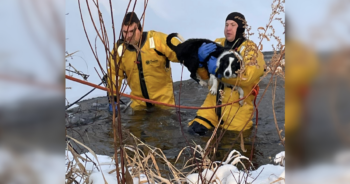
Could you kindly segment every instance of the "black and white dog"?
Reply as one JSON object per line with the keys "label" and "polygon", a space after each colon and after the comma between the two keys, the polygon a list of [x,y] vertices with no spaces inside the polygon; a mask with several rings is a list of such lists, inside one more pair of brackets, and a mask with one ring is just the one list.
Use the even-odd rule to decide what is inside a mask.
{"label": "black and white dog", "polygon": [[[185,41],[182,36],[177,33],[172,33],[167,36],[167,45],[175,52],[177,57],[179,61],[187,67],[191,74],[190,77],[196,81],[202,86],[206,86],[206,82],[201,79],[197,74],[197,70],[199,67],[198,49],[202,46],[203,43],[213,43],[217,46],[216,50],[207,56],[201,64],[208,70],[207,62],[212,55],[218,59],[216,64],[217,68],[216,75],[210,74],[209,85],[211,86],[210,91],[214,96],[217,92],[218,86],[218,82],[217,77],[221,75],[222,77],[229,78],[235,78],[238,76],[235,72],[241,68],[241,63],[239,62],[244,60],[242,58],[236,51],[226,49],[222,46],[210,40],[206,39],[189,39]],[[180,39],[182,43],[181,43],[176,46],[171,43],[171,39],[175,37]],[[237,86],[237,88],[240,98],[243,98],[244,94],[243,90]],[[243,105],[243,99],[239,104]],[[228,83],[224,85],[229,85]]]}

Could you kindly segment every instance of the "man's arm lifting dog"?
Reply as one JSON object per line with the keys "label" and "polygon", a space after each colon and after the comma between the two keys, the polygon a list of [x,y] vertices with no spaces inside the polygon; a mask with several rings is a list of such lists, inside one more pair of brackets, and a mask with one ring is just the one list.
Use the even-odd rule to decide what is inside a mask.
{"label": "man's arm lifting dog", "polygon": [[[175,52],[177,57],[179,61],[187,67],[191,74],[190,77],[200,84],[202,86],[207,84],[197,75],[197,71],[199,67],[200,62],[198,56],[198,50],[202,45],[204,43],[213,43],[217,46],[216,50],[207,56],[201,64],[208,70],[207,62],[212,56],[217,58],[216,64],[217,68],[215,75],[211,74],[209,80],[210,90],[211,94],[216,95],[218,88],[218,82],[217,77],[236,78],[237,76],[235,72],[239,70],[241,65],[240,62],[244,59],[235,51],[226,49],[222,46],[210,40],[206,39],[189,39],[185,41],[182,36],[177,33],[173,33],[168,35],[167,40],[167,45]],[[176,46],[171,43],[171,39],[175,37],[180,39],[182,43],[181,43]],[[241,88],[237,86],[238,91],[241,99],[244,96],[243,91]],[[241,106],[244,101],[240,101]]]}
{"label": "man's arm lifting dog", "polygon": [[[186,41],[184,41],[183,37],[177,33],[173,33],[167,36],[167,45],[175,52],[177,57],[180,62],[180,63],[184,64],[191,74],[190,77],[200,84],[201,86],[205,85],[205,82],[200,79],[196,74],[200,64],[198,56],[198,50],[199,48],[204,42],[209,43],[213,43],[217,45],[217,50],[219,50],[223,51],[223,47],[220,45],[215,43],[215,42],[205,39],[190,39]],[[210,78],[209,85],[210,83],[214,84],[211,91],[216,94],[216,92],[217,86],[215,88],[215,84],[217,85],[217,82],[210,82],[216,80],[216,77],[214,75],[210,75]],[[207,64],[206,64],[210,57],[210,56],[214,56],[218,57],[218,52],[216,52],[211,54],[206,58],[204,60],[203,65],[207,70]],[[179,38],[182,43],[181,43],[176,46],[171,43],[171,39],[173,38],[175,37]]]}

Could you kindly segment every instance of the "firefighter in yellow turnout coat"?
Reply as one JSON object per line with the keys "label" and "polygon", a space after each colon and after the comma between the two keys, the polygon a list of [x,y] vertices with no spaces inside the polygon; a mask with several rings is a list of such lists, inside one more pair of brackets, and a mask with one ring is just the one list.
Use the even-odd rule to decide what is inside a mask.
{"label": "firefighter in yellow turnout coat", "polygon": [[[116,64],[121,59],[120,69],[118,73],[119,92],[123,80],[125,77],[131,90],[131,95],[156,101],[171,104],[175,104],[173,92],[173,88],[170,64],[169,61],[178,62],[176,55],[166,44],[166,39],[167,35],[161,32],[151,31],[141,33],[141,28],[139,20],[135,13],[128,13],[125,18],[123,24],[123,34],[124,42],[120,42],[115,45],[115,49],[111,53],[117,52],[116,57]],[[108,68],[108,74],[113,76],[113,85],[109,82],[108,86],[113,88],[115,92],[115,77],[116,73],[115,68],[115,62],[111,59],[111,68]],[[155,105],[138,100],[133,100],[131,107],[134,109],[152,106]],[[131,44],[137,45],[141,41],[141,51],[139,55],[137,55],[137,51]],[[180,43],[177,39],[173,39],[172,42],[175,46]],[[110,103],[110,111],[113,110]]]}
{"label": "firefighter in yellow turnout coat", "polygon": [[[225,38],[219,38],[214,41],[228,48],[231,48],[239,52],[239,53],[243,58],[245,69],[240,77],[229,79],[221,78],[222,82],[235,86],[236,85],[242,88],[245,96],[250,93],[250,92],[259,81],[261,76],[264,74],[265,63],[263,55],[256,47],[256,44],[249,40],[247,40],[243,37],[244,29],[243,24],[245,19],[243,15],[237,12],[233,12],[227,16],[225,30]],[[252,122],[250,118],[254,110],[253,101],[255,96],[251,93],[244,101],[244,105],[242,106],[238,103],[215,109],[201,109],[197,111],[197,116],[189,124],[189,131],[202,135],[204,135],[208,129],[214,128],[218,125],[220,117],[223,116],[220,126],[228,130],[239,131],[243,129],[246,130],[252,128]],[[232,88],[226,86],[221,83],[220,82],[218,90],[222,89],[224,93],[222,101],[219,101],[219,90],[216,95],[208,94],[202,106],[202,107],[215,106],[220,104],[224,104],[239,100],[239,95],[237,91],[232,92]],[[199,59],[204,58],[217,48],[214,44],[204,44],[199,50]],[[215,74],[216,66],[216,58],[211,57],[208,62],[208,69],[210,74]],[[197,72],[203,79],[208,78],[204,74],[203,70],[198,70]],[[251,65],[251,63],[257,63],[257,65]],[[254,57],[257,61],[253,60]]]}

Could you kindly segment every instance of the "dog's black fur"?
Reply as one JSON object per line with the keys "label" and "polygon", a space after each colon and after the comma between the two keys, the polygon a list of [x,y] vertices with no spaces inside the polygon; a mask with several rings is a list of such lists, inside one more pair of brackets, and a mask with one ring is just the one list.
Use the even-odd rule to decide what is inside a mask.
{"label": "dog's black fur", "polygon": [[[184,41],[178,33],[173,33],[168,35],[166,40],[167,44],[176,54],[178,60],[187,67],[191,74],[190,77],[196,81],[199,82],[196,76],[196,72],[199,67],[198,50],[204,42],[208,44],[209,43],[213,43],[217,46],[216,50],[207,56],[202,63],[203,67],[204,67],[208,70],[207,66],[207,62],[211,56],[218,58],[225,51],[229,51],[222,46],[210,40],[206,39],[189,39]],[[233,53],[231,53],[224,56],[220,60],[220,65],[215,76],[218,77],[218,75],[224,76],[223,73],[225,69],[229,64],[229,57],[234,57],[236,62],[231,65],[233,73],[241,67],[236,57]],[[171,38],[178,37],[184,43],[181,43],[176,46],[171,43]]]}

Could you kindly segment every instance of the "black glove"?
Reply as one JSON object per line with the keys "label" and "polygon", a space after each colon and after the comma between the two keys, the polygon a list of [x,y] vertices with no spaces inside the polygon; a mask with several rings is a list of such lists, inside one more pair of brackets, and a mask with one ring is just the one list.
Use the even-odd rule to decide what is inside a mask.
{"label": "black glove", "polygon": [[201,135],[205,135],[208,130],[205,126],[202,125],[195,121],[190,125],[192,126],[189,126],[189,130],[188,131],[192,134],[196,134],[194,133]]}

